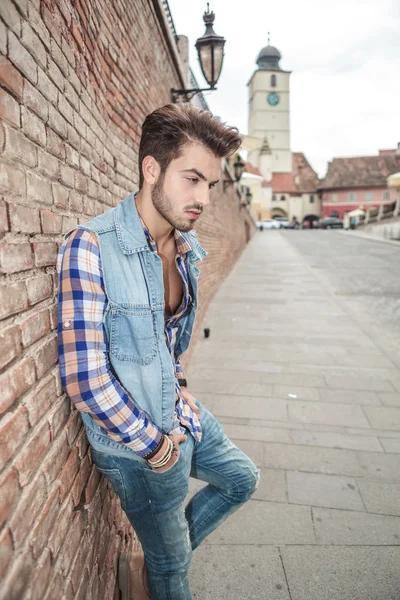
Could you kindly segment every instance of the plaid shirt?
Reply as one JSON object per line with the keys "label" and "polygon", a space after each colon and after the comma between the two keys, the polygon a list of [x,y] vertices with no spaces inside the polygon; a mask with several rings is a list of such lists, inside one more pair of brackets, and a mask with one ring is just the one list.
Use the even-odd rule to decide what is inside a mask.
{"label": "plaid shirt", "polygon": [[[159,443],[162,433],[145,412],[139,409],[131,396],[121,385],[112,372],[109,359],[109,344],[103,322],[107,304],[99,246],[96,235],[87,230],[75,229],[61,247],[57,259],[57,268],[59,275],[58,340],[61,382],[69,398],[78,410],[89,413],[96,423],[104,429],[110,439],[128,446],[139,455],[144,456],[153,450]],[[182,376],[182,368],[174,353],[178,322],[186,310],[190,301],[188,278],[185,257],[191,246],[175,231],[176,251],[175,261],[183,283],[183,300],[175,315],[165,320],[165,337],[167,346],[175,366],[176,380],[176,408],[172,430],[166,433],[184,433],[183,425],[187,427],[197,441],[201,441],[201,429],[197,416],[183,400],[177,379]],[[144,230],[152,251],[156,252],[156,246],[145,226]]]}

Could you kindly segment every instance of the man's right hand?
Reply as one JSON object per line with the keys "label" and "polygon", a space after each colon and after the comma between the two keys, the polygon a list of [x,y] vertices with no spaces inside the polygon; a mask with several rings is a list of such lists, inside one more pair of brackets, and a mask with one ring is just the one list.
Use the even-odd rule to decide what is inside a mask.
{"label": "man's right hand", "polygon": [[[161,472],[165,471],[171,467],[179,458],[180,451],[179,444],[187,440],[187,436],[184,434],[173,434],[168,436],[172,441],[174,445],[177,450],[177,453],[173,453],[169,461],[164,466],[157,468],[152,467],[150,463],[149,463],[151,467],[154,471]],[[165,453],[169,444],[165,438],[162,446],[156,455],[151,458],[152,462],[159,460]]]}

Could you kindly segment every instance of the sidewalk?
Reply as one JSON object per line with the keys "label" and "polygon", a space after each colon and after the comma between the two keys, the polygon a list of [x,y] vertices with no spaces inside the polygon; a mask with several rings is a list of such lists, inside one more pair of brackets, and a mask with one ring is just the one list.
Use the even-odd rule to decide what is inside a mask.
{"label": "sidewalk", "polygon": [[[210,338],[198,341],[191,369],[190,389],[219,419],[230,438],[250,456],[261,469],[261,483],[253,499],[232,516],[194,553],[191,574],[193,597],[200,600],[400,600],[400,369],[352,316],[312,269],[312,257],[307,262],[290,243],[288,238],[276,231],[256,235],[212,303],[203,326],[211,329]],[[200,486],[194,481],[192,492]]]}

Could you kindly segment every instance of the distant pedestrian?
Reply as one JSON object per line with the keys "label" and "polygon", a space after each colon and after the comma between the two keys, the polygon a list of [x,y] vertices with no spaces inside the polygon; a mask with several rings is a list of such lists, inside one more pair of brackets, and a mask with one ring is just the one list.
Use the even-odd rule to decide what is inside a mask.
{"label": "distant pedestrian", "polygon": [[[193,550],[221,523],[251,497],[257,486],[259,473],[252,461],[227,438],[217,420],[189,391],[180,361],[190,342],[197,305],[198,271],[195,263],[207,256],[192,229],[210,201],[210,191],[220,180],[220,161],[237,150],[241,142],[237,129],[226,126],[207,111],[200,111],[189,105],[168,105],[151,113],[144,121],[139,151],[140,188],[113,208],[68,232],[58,255],[58,268],[60,281],[58,338],[62,384],[69,398],[81,414],[92,449],[93,461],[111,484],[143,547],[146,571],[139,566],[134,598],[160,600],[189,600],[192,596],[189,588],[188,573]],[[184,508],[184,503],[189,487],[189,475],[207,483]]]}

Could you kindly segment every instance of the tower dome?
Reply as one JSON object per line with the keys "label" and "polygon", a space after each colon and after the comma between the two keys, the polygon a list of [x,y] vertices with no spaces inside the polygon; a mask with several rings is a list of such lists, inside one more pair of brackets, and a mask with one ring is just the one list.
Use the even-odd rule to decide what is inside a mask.
{"label": "tower dome", "polygon": [[269,70],[280,71],[282,70],[279,64],[281,58],[281,54],[279,50],[275,47],[270,45],[270,40],[268,35],[268,45],[261,50],[256,61],[259,69],[264,69]]}

